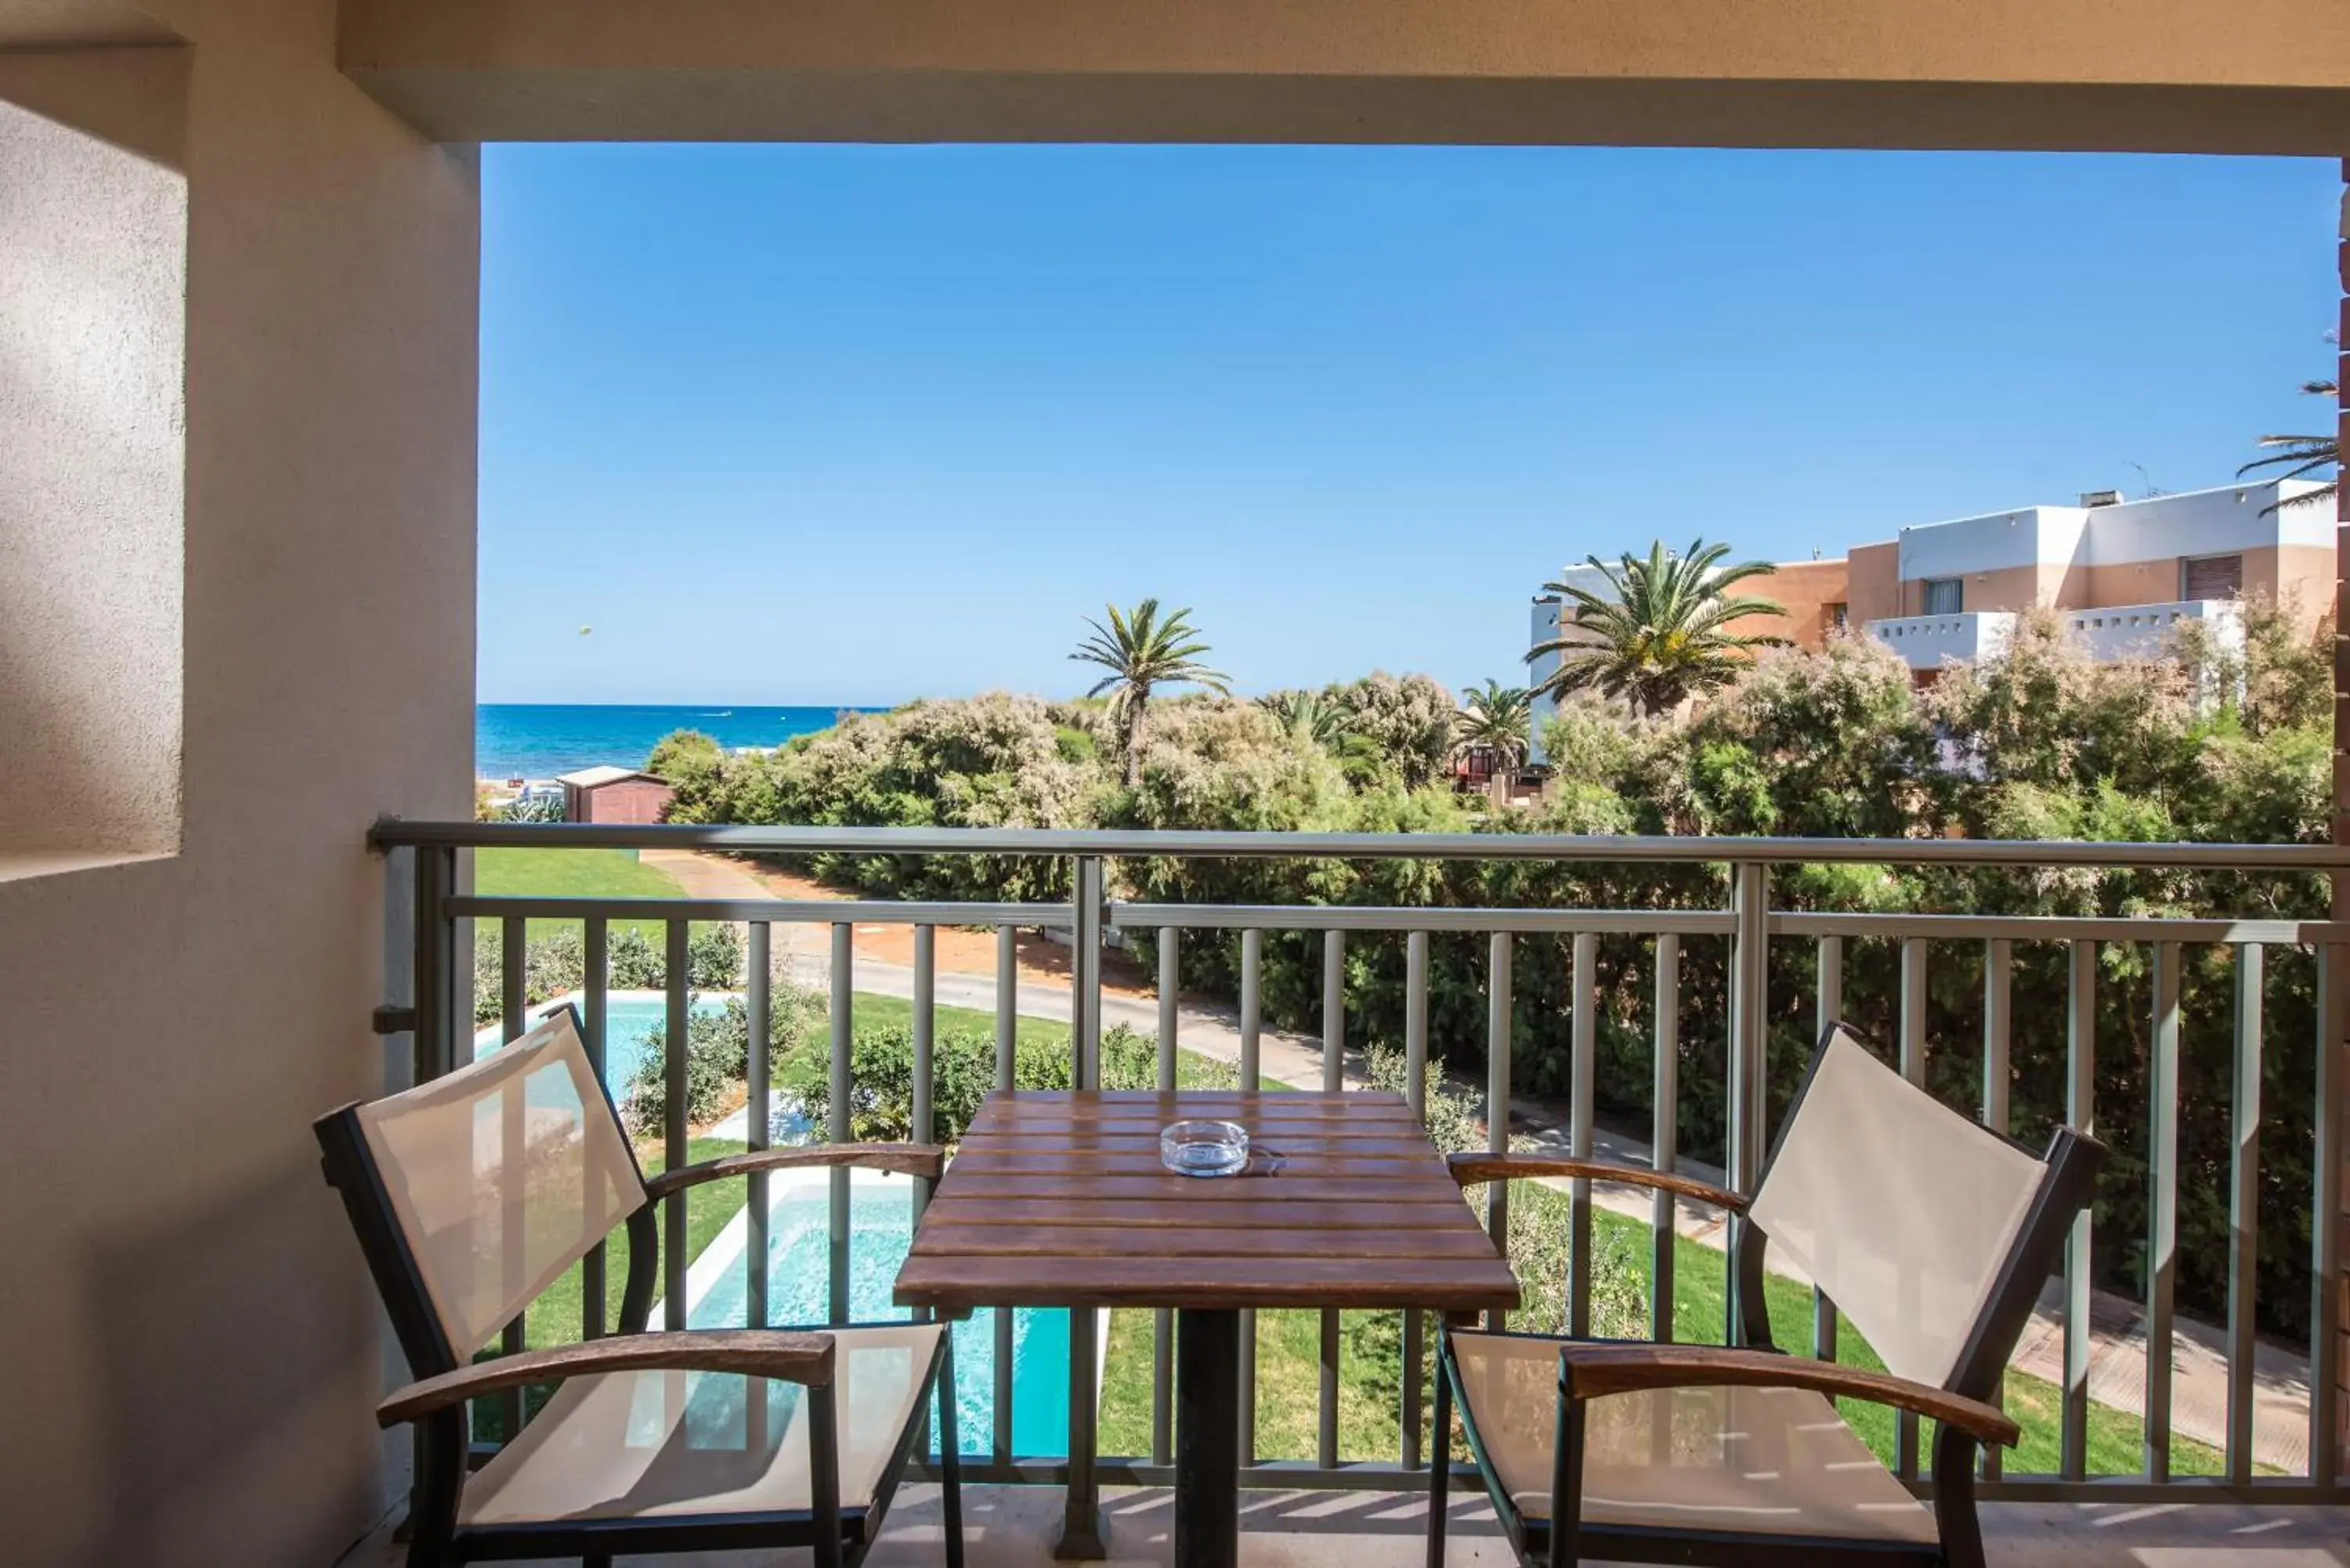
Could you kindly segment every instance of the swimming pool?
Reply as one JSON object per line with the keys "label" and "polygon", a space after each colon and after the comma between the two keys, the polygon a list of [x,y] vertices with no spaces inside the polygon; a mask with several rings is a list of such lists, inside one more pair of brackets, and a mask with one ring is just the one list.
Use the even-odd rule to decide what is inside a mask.
{"label": "swimming pool", "polygon": [[[608,992],[606,1036],[606,1083],[617,1096],[623,1093],[639,1062],[646,1055],[652,1033],[665,1024],[667,1007],[665,996],[657,992]],[[569,1004],[585,1006],[577,994],[567,993],[530,1008],[527,1022],[534,1025],[556,1008]],[[722,1012],[727,999],[723,995],[702,994],[691,998],[691,1011],[698,1016]],[[494,1023],[477,1030],[474,1042],[475,1055],[494,1050],[502,1043],[500,1026]]]}
{"label": "swimming pool", "polygon": [[[1066,1310],[1022,1308],[1013,1311],[1012,1446],[1015,1458],[1058,1457],[1067,1450],[1069,1324]],[[769,1322],[777,1326],[822,1324],[828,1312],[827,1187],[821,1180],[797,1182],[771,1192],[768,1258]],[[889,1301],[894,1278],[911,1241],[910,1182],[905,1178],[869,1179],[861,1171],[851,1186],[850,1316],[855,1322],[904,1321],[912,1314]],[[994,1410],[995,1309],[983,1309],[953,1327],[958,1445],[965,1454],[984,1455],[991,1449]],[[746,1214],[740,1214],[696,1262],[688,1288],[690,1325],[697,1328],[747,1327],[747,1300],[743,1252],[748,1235]]]}

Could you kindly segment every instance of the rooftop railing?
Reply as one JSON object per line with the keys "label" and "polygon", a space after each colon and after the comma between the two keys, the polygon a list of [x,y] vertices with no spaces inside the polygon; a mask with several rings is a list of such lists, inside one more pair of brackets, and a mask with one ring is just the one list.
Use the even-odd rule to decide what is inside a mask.
{"label": "rooftop railing", "polygon": [[[2350,850],[2320,846],[1748,838],[494,825],[384,821],[370,840],[389,856],[390,991],[376,1027],[392,1040],[393,1076],[433,1077],[471,1057],[473,1015],[461,944],[467,922],[502,933],[500,1012],[505,1039],[525,1028],[524,936],[530,919],[582,921],[586,959],[581,1004],[589,1052],[603,1070],[608,1011],[606,958],[614,921],[657,922],[665,935],[666,1160],[685,1162],[690,924],[736,921],[747,928],[748,1138],[764,1144],[779,1098],[767,1048],[776,928],[814,925],[828,930],[828,1136],[848,1137],[858,928],[912,928],[913,1137],[933,1136],[939,927],[993,930],[994,1083],[1012,1087],[1022,996],[1014,933],[1027,927],[1073,933],[1067,1005],[1071,1082],[1100,1085],[1104,949],[1117,931],[1156,945],[1158,1086],[1176,1086],[1187,943],[1234,945],[1240,1082],[1253,1085],[1263,1073],[1264,942],[1274,933],[1318,933],[1321,958],[1319,1085],[1345,1090],[1350,941],[1373,942],[1401,969],[1400,1044],[1409,1097],[1423,1115],[1447,1045],[1482,1046],[1487,1145],[1505,1147],[1513,1093],[1513,1010],[1533,1004],[1565,1014],[1568,1152],[1596,1152],[1600,944],[1630,944],[1654,984],[1645,1025],[1650,1064],[1649,1158],[1671,1168],[1684,1150],[1686,1023],[1699,1012],[1720,1016],[1726,1184],[1751,1193],[1768,1147],[1769,1024],[1800,1012],[1813,1029],[1844,1016],[1847,961],[1865,951],[1898,976],[1888,1045],[1913,1082],[1952,1040],[1937,1023],[1929,969],[1963,954],[1981,1060],[1979,1096],[1962,1108],[2005,1132],[2018,1069],[2012,984],[2020,944],[2062,982],[2064,1018],[2031,1020],[2035,1051],[2061,1029],[2062,1056],[2033,1067],[2062,1074],[2064,1122],[2097,1131],[2099,949],[2120,944],[2144,958],[2146,1033],[2125,1044],[2145,1093],[2141,1256],[2145,1379],[2139,1461],[2131,1474],[2100,1474],[2091,1459],[2092,1219],[2076,1223],[2056,1304],[2063,1326],[2059,1462],[2049,1474],[1986,1473],[1982,1496],[2024,1499],[2337,1501],[2344,1064],[2339,1030],[2350,922],[2216,910],[2186,918],[1929,911],[1846,913],[1773,907],[1773,875],[1828,864],[1958,868],[2041,877],[2059,868],[2202,874],[2224,888],[2258,876],[2307,879],[2321,908],[2325,879],[2350,871]],[[522,846],[542,848],[694,848],[754,855],[1053,857],[1066,863],[1066,902],[486,896],[460,890],[461,850]],[[1118,859],[1226,860],[1282,859],[1543,861],[1603,867],[1712,867],[1718,904],[1616,909],[1114,901],[1110,869]],[[2189,1198],[2226,1209],[2225,1414],[2218,1475],[2176,1475],[2171,1370],[2180,1325],[2178,1303],[2181,1116],[2227,1117],[2226,1191]],[[1097,1320],[1071,1314],[1066,1453],[1015,1452],[1011,1314],[994,1314],[994,1426],[968,1477],[1065,1485],[1072,1523],[1091,1524],[1104,1480],[1163,1485],[1172,1474],[1169,1314],[1156,1315],[1149,1452],[1097,1452]],[[2288,1220],[2307,1225],[2306,1466],[2297,1475],[2255,1460],[2254,1422],[2263,1137],[2289,1120],[2310,1173],[2305,1210],[2287,1193]],[[1244,1485],[1399,1488],[1423,1465],[1425,1323],[1406,1315],[1391,1452],[1370,1460],[1341,1452],[1339,1314],[1322,1321],[1314,1444],[1307,1453],[1256,1454],[1253,1388],[1243,1398]],[[1483,1039],[1430,1042],[1430,942],[1483,942]],[[2272,958],[2306,966],[2317,998],[2306,1081],[2288,1081],[2263,1001]],[[1657,1194],[1649,1218],[1650,1332],[1674,1334],[1675,1200]],[[2182,953],[2226,948],[2232,987],[2223,1017],[2183,1023]],[[848,1313],[850,1189],[836,1173],[827,1213],[827,1297],[836,1322]],[[743,1292],[754,1324],[767,1310],[766,1192],[754,1178]],[[2226,1051],[2227,1104],[2180,1105],[2181,1066],[2189,1046]],[[1513,982],[1528,944],[1555,944],[1566,993],[1527,995]],[[1684,956],[1709,948],[1725,1004],[1697,1008],[1684,992]],[[1575,1258],[1590,1256],[1595,1193],[1581,1181],[1567,1195]],[[1840,1333],[1834,1303],[1814,1294],[1807,1350],[1833,1356]],[[667,1320],[684,1322],[688,1258],[676,1247],[664,1259]],[[601,1257],[588,1263],[581,1333],[604,1332]],[[1913,1424],[1898,1430],[1898,1473],[1926,1492]],[[1578,1264],[1569,1282],[1571,1323],[1587,1322],[1592,1269]],[[1492,1233],[1505,1239],[1510,1189],[1495,1182],[1485,1198]],[[685,1235],[681,1196],[663,1229]],[[1808,995],[1788,994],[1787,970],[1808,980]]]}

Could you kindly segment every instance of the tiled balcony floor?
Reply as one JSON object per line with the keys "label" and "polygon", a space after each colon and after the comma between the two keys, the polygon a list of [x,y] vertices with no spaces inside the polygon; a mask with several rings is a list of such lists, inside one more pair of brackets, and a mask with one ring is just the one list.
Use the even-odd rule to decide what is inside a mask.
{"label": "tiled balcony floor", "polygon": [[[1990,1562],[1999,1568],[2186,1568],[2234,1564],[2249,1568],[2350,1568],[2350,1509],[2257,1508],[2216,1503],[2144,1505],[1986,1504],[1982,1511]],[[1424,1568],[1423,1499],[1390,1493],[1244,1493],[1240,1560],[1244,1568]],[[1053,1568],[1051,1547],[1061,1494],[1048,1488],[970,1487],[964,1495],[968,1568]],[[1171,1494],[1154,1489],[1105,1492],[1113,1568],[1152,1568],[1170,1562]],[[934,1568],[941,1560],[936,1488],[919,1485],[903,1493],[868,1563],[874,1568]],[[1488,1506],[1463,1496],[1454,1501],[1447,1568],[1507,1568],[1509,1554]],[[623,1560],[629,1564],[735,1568],[806,1563],[805,1552]],[[380,1536],[345,1559],[349,1568],[399,1568],[400,1550]]]}

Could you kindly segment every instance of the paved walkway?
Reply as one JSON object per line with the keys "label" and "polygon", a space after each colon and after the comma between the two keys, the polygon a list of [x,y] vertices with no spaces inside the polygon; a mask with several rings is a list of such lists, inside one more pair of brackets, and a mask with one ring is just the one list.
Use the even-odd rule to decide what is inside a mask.
{"label": "paved walkway", "polygon": [[[2253,1447],[2256,1462],[2291,1475],[2307,1470],[2309,1386],[2306,1358],[2263,1343],[2255,1354]],[[2172,1366],[2173,1433],[2220,1449],[2226,1439],[2227,1355],[2219,1327],[2177,1318]],[[2095,1402],[2136,1416],[2144,1412],[2147,1355],[2141,1309],[2126,1298],[2100,1292],[2092,1298],[2090,1395]],[[773,896],[733,861],[690,852],[644,851],[642,858],[677,876],[691,896],[739,898]],[[1221,1003],[1185,999],[1179,1007],[1179,1037],[1183,1048],[1220,1061],[1238,1063],[1242,1040],[1237,1010]],[[1323,1049],[1319,1035],[1265,1027],[1259,1033],[1263,1075],[1295,1086],[1317,1086],[1323,1079]],[[2015,1370],[2062,1386],[2064,1330],[2053,1286],[2010,1360]],[[821,988],[829,982],[829,933],[821,925],[775,927],[775,946],[797,981]],[[1566,1146],[1566,1108],[1548,1102],[1513,1097],[1511,1106],[1512,1135],[1564,1153]],[[934,978],[938,1002],[993,1013],[996,1002],[993,974],[941,971]],[[1071,1020],[1071,993],[1065,983],[1024,974],[1016,1001],[1021,1016],[1066,1023]],[[859,956],[854,969],[857,990],[907,999],[913,993],[913,968]],[[1157,1000],[1105,992],[1102,1020],[1154,1037],[1158,1027]],[[1727,1246],[1721,1215],[1685,1202],[1677,1207],[1679,1232],[1716,1251]],[[1594,1197],[1603,1208],[1647,1222],[1652,1214],[1650,1192],[1630,1185],[1599,1184]],[[1594,1138],[1601,1156],[1632,1166],[1650,1164],[1648,1144],[1602,1130]],[[1719,1183],[1721,1170],[1683,1159],[1682,1173]],[[1772,1272],[1808,1284],[1804,1275],[1765,1252]],[[1361,1055],[1350,1050],[1344,1068],[1349,1084],[1363,1081]],[[1483,1085],[1455,1079],[1453,1087],[1482,1102]]]}

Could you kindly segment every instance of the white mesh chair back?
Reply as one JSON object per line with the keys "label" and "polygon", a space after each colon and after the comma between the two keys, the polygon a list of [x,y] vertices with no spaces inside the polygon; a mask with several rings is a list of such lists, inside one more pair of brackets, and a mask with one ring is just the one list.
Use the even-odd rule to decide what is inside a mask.
{"label": "white mesh chair back", "polygon": [[645,1201],[641,1175],[602,1088],[593,1075],[570,1010],[566,1007],[526,1033],[454,1073],[357,1109],[359,1128],[449,1345],[463,1362]]}
{"label": "white mesh chair back", "polygon": [[1809,1274],[1896,1375],[1931,1386],[1948,1386],[2046,1173],[2043,1162],[1942,1105],[1878,1061],[1841,1028],[1832,1033],[1748,1211],[1767,1237],[1770,1251]]}

